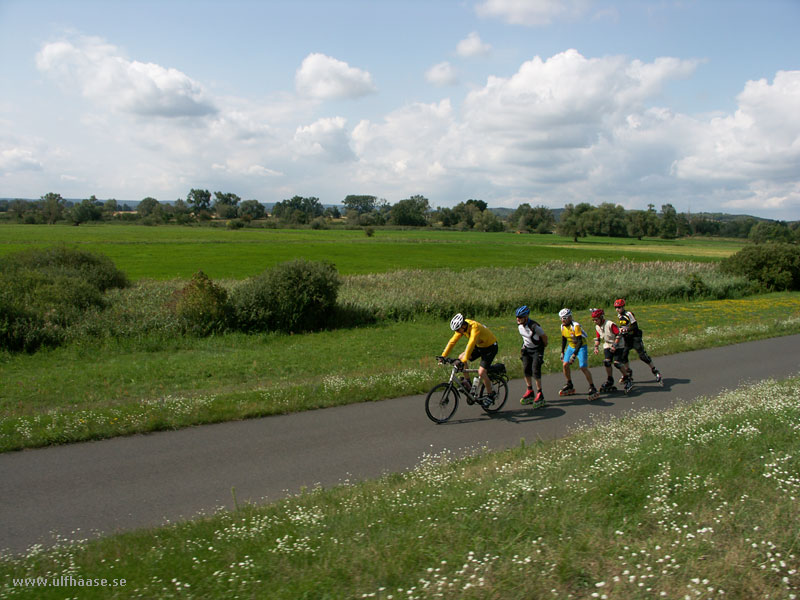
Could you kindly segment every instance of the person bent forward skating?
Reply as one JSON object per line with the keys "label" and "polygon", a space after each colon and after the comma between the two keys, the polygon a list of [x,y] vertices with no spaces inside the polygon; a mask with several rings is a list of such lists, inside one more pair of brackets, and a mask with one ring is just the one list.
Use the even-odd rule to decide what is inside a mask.
{"label": "person bent forward skating", "polygon": [[596,329],[596,336],[594,346],[594,353],[598,354],[602,342],[604,357],[603,364],[607,374],[607,380],[600,388],[600,392],[610,392],[616,390],[613,377],[612,364],[622,373],[621,383],[623,383],[625,392],[629,392],[633,384],[630,374],[630,370],[623,364],[623,343],[620,330],[616,323],[606,319],[603,309],[597,308],[591,311],[591,317]]}
{"label": "person bent forward skating", "polygon": [[639,358],[649,366],[658,383],[663,385],[662,376],[645,349],[642,340],[643,333],[633,313],[626,309],[626,304],[625,300],[620,298],[614,301],[614,306],[618,315],[618,320],[624,343],[623,357],[622,361],[629,371],[632,380],[632,371],[629,364],[629,353],[631,349],[636,350]]}
{"label": "person bent forward skating", "polygon": [[588,352],[586,343],[587,335],[579,323],[573,320],[572,311],[568,308],[564,308],[558,313],[561,320],[562,346],[561,358],[566,381],[566,385],[559,391],[559,395],[570,395],[575,393],[571,377],[571,365],[577,356],[580,369],[586,378],[589,385],[588,400],[595,400],[598,396],[597,390],[594,385],[591,373],[588,367]]}

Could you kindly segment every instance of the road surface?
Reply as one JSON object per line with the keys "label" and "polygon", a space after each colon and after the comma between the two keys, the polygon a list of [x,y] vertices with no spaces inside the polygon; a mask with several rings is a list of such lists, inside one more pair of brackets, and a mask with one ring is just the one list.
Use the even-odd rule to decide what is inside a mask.
{"label": "road surface", "polygon": [[[764,378],[782,378],[799,373],[800,335],[796,335],[656,358],[655,362],[664,376],[664,387],[658,386],[645,365],[638,360],[633,363],[636,385],[629,396],[618,393],[590,404],[586,400],[587,381],[579,371],[572,374],[579,394],[561,399],[556,392],[563,384],[563,374],[546,375],[542,382],[549,406],[539,412],[520,405],[518,399],[524,391],[523,380],[511,380],[509,399],[502,411],[491,418],[476,407],[461,403],[451,422],[439,426],[428,420],[424,410],[424,396],[413,396],[292,414],[92,442],[0,454],[0,548],[3,554],[23,552],[33,544],[51,545],[57,538],[79,539],[193,518],[202,512],[234,507],[234,490],[237,503],[273,501],[315,485],[332,486],[345,481],[357,481],[411,468],[426,454],[483,447],[499,449],[515,446],[522,441],[548,440],[563,436],[577,424],[591,422],[593,418],[644,408],[664,408],[679,400],[689,400]],[[591,369],[597,387],[606,379],[603,368]]]}

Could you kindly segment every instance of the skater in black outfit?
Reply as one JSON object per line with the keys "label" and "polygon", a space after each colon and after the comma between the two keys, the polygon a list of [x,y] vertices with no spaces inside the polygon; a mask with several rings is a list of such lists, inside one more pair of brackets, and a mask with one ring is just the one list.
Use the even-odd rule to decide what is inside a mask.
{"label": "skater in black outfit", "polygon": [[620,330],[624,341],[624,346],[622,362],[629,371],[629,376],[632,380],[632,371],[629,365],[629,353],[631,349],[636,350],[639,358],[649,366],[658,383],[662,384],[662,376],[645,350],[642,340],[642,331],[634,315],[631,311],[626,310],[626,304],[624,299],[618,299],[614,301],[614,306],[617,312]]}
{"label": "skater in black outfit", "polygon": [[599,392],[607,392],[616,391],[612,371],[612,365],[616,367],[623,375],[621,382],[624,386],[625,393],[629,392],[633,384],[632,380],[629,376],[630,371],[623,363],[623,344],[621,332],[617,324],[605,318],[603,309],[597,308],[591,310],[591,316],[596,328],[596,335],[594,343],[594,353],[598,355],[601,342],[603,346],[604,359],[603,364],[607,373],[607,380],[600,388]]}

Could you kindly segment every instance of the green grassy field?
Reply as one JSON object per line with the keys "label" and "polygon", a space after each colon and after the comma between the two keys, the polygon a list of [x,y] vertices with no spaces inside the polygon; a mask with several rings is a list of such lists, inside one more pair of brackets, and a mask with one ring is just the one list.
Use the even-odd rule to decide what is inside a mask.
{"label": "green grassy field", "polygon": [[718,260],[735,252],[744,245],[743,241],[702,239],[674,240],[588,237],[575,244],[571,239],[553,235],[378,229],[373,237],[367,237],[362,230],[227,229],[211,227],[116,225],[0,225],[0,256],[26,248],[60,243],[106,254],[133,280],[144,278],[159,279],[188,278],[200,269],[212,278],[237,279],[252,276],[275,264],[296,258],[332,261],[341,274],[378,273],[400,269],[468,269],[476,267],[508,267],[536,265],[554,260],[577,261],[590,259],[615,260],[625,257],[635,261],[668,260]]}
{"label": "green grassy field", "polygon": [[612,419],[557,441],[461,458],[454,453],[424,457],[416,468],[377,480],[311,491],[265,506],[247,506],[179,524],[74,543],[61,542],[54,549],[33,548],[23,556],[0,557],[0,598],[268,598],[277,600],[359,598],[387,600],[570,599],[791,599],[800,596],[800,555],[797,526],[797,500],[800,493],[799,378],[779,382],[769,381],[663,411],[644,411],[622,419]]}

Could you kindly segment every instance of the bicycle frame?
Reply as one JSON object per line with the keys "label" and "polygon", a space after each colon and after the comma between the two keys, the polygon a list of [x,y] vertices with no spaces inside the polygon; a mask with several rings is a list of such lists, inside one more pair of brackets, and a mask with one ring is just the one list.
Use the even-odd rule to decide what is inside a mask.
{"label": "bicycle frame", "polygon": [[[457,394],[462,393],[469,397],[472,401],[477,401],[478,399],[477,395],[472,393],[471,388],[471,384],[462,385],[460,379],[457,375],[460,372],[465,374],[478,373],[478,369],[471,369],[465,368],[460,370],[453,364],[449,381],[450,385],[454,388]],[[469,376],[465,379],[469,382]]]}

